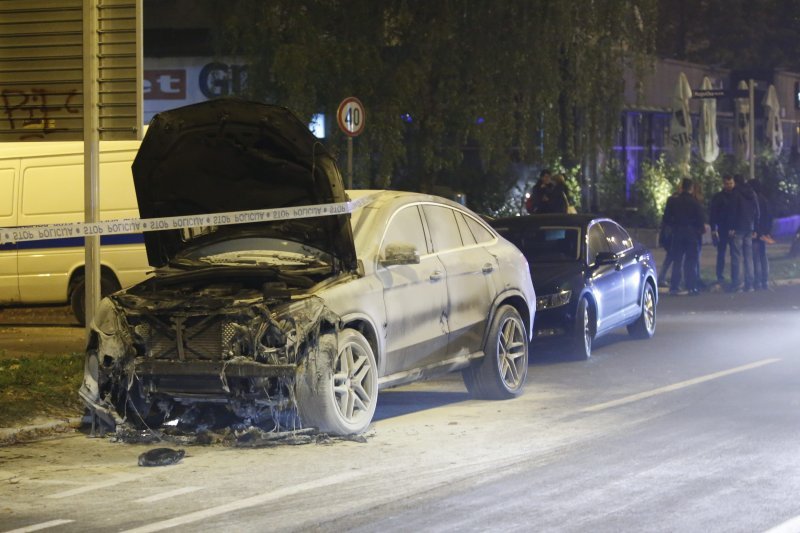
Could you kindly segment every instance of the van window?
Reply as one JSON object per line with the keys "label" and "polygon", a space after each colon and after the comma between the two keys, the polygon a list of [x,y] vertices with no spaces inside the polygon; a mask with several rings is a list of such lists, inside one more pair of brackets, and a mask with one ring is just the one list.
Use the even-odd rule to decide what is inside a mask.
{"label": "van window", "polygon": [[106,162],[100,162],[100,206],[102,210],[112,212],[108,215],[104,215],[104,218],[114,218],[118,216],[115,212],[133,209],[137,209],[135,192],[130,161]]}
{"label": "van window", "polygon": [[14,184],[14,169],[0,169],[0,217],[8,217],[12,215],[13,210],[14,192],[13,188]]}
{"label": "van window", "polygon": [[[30,166],[23,170],[21,217],[31,217],[31,221],[21,218],[20,223],[31,224],[74,222],[83,220],[84,199],[84,173],[82,164],[41,164],[41,159],[36,166]],[[118,218],[135,217],[137,208],[130,161],[111,161],[105,162],[101,159],[99,170],[100,181],[99,186],[101,218],[106,220]]]}
{"label": "van window", "polygon": [[[22,196],[21,215],[26,216],[36,216],[71,213],[78,213],[82,214],[84,189],[83,184],[83,165],[47,165],[49,166],[30,167],[24,170],[22,185]],[[53,220],[53,222],[70,222],[77,221],[74,216],[67,220]]]}

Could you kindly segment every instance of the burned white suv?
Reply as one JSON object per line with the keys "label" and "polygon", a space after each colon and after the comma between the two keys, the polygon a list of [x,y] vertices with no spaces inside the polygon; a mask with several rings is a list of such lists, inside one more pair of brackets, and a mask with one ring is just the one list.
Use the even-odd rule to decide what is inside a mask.
{"label": "burned white suv", "polygon": [[[204,226],[144,233],[148,257],[156,272],[149,280],[103,299],[92,323],[81,395],[95,419],[111,427],[124,423],[153,427],[215,404],[252,423],[268,418],[285,426],[288,422],[343,436],[365,431],[374,415],[379,390],[445,371],[461,370],[467,389],[477,398],[509,399],[521,393],[527,373],[528,348],[536,301],[525,257],[474,214],[457,203],[429,195],[389,191],[344,191],[335,162],[305,125],[284,108],[223,98],[158,114],[153,120],[132,167],[141,217],[150,218],[211,214]],[[327,204],[344,206],[357,197],[365,204],[350,214],[338,208],[335,215],[313,216],[315,209],[302,210],[305,217],[217,225],[212,214]]]}

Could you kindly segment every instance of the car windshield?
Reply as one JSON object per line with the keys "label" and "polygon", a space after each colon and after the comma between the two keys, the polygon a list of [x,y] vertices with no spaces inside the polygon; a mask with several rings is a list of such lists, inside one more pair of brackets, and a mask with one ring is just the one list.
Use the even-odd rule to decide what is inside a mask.
{"label": "car windshield", "polygon": [[547,226],[539,227],[496,228],[502,235],[517,246],[531,263],[570,261],[578,260],[580,256],[581,229],[576,227]]}
{"label": "car windshield", "polygon": [[172,266],[199,264],[204,265],[246,266],[265,266],[294,269],[324,268],[329,266],[333,263],[331,257],[318,249],[299,243],[281,239],[258,237],[246,237],[229,239],[210,243],[189,249],[177,255]]}

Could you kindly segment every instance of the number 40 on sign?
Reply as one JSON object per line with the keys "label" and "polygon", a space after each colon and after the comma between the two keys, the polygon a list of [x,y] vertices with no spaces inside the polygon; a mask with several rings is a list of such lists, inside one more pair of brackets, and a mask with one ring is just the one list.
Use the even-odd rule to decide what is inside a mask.
{"label": "number 40 on sign", "polygon": [[337,118],[338,124],[342,132],[351,137],[359,136],[363,131],[365,124],[365,113],[363,104],[356,97],[347,97],[341,103],[337,111]]}

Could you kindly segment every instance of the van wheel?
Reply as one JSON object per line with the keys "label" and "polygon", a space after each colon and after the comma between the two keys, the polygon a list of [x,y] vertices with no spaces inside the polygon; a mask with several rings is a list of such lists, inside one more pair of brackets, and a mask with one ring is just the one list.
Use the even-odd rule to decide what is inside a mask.
{"label": "van wheel", "polygon": [[[69,298],[71,307],[76,318],[81,326],[85,326],[85,279],[84,275],[78,275],[73,283]],[[120,290],[121,287],[114,276],[102,271],[100,283],[101,293],[101,298]]]}

